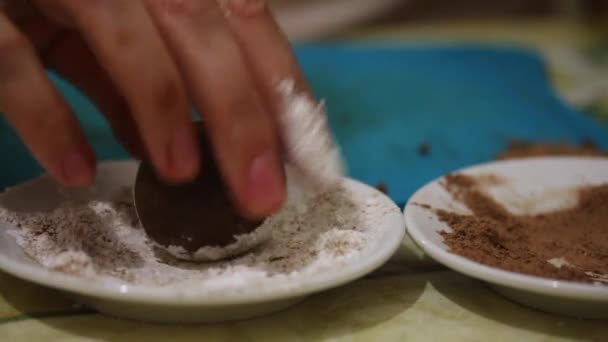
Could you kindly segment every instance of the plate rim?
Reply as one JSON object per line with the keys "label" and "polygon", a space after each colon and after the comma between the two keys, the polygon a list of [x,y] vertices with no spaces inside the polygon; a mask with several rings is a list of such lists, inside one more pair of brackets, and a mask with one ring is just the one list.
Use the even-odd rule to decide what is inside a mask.
{"label": "plate rim", "polygon": [[284,3],[278,1],[270,5],[278,23],[292,41],[306,42],[316,38],[325,37],[335,32],[358,24],[363,21],[378,17],[395,8],[408,2],[410,0],[378,0],[372,1],[364,0],[348,1],[334,0],[330,1],[324,0],[317,0],[313,1],[288,1]]}
{"label": "plate rim", "polygon": [[[0,270],[17,278],[42,286],[91,298],[142,304],[185,306],[218,306],[252,304],[305,296],[342,285],[363,277],[381,266],[392,257],[401,244],[405,236],[405,221],[400,209],[389,197],[372,187],[356,180],[345,177],[345,181],[349,186],[375,192],[381,199],[392,206],[392,211],[382,218],[386,220],[397,220],[396,224],[379,234],[377,239],[388,240],[382,248],[378,248],[366,258],[354,257],[343,272],[323,272],[295,287],[279,288],[264,290],[260,293],[250,292],[232,292],[225,296],[219,296],[215,293],[196,292],[190,288],[187,292],[171,290],[171,287],[159,287],[128,284],[114,281],[106,282],[82,278],[46,269],[41,266],[24,264],[0,253]],[[98,170],[102,168],[133,167],[137,162],[133,160],[112,160],[99,163]],[[31,186],[37,182],[48,180],[48,173],[5,189],[2,193],[12,188],[23,186]]]}
{"label": "plate rim", "polygon": [[[403,213],[406,224],[406,231],[420,248],[437,262],[453,270],[477,279],[496,285],[538,294],[574,299],[599,301],[608,303],[608,286],[594,285],[569,281],[549,279],[505,270],[485,265],[456,254],[452,253],[433,242],[428,240],[414,219],[413,210],[418,209],[415,204],[419,195],[444,178],[445,174],[427,183],[415,192],[406,203]],[[608,158],[567,156],[563,157],[540,157],[495,161],[482,163],[452,171],[451,173],[468,172],[480,170],[502,164],[508,164],[554,162],[564,162],[571,163],[583,161],[592,163],[597,161],[608,165]]]}

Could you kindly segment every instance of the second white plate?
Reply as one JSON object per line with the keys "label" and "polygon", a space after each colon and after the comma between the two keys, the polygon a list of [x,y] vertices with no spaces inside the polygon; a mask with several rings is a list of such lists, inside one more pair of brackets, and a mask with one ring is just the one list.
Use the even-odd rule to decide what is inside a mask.
{"label": "second white plate", "polygon": [[[409,201],[404,210],[407,231],[420,247],[435,260],[459,272],[487,282],[504,295],[520,303],[538,308],[545,311],[587,318],[608,319],[608,286],[596,285],[546,279],[502,270],[478,263],[450,252],[444,243],[440,231],[449,231],[447,224],[440,222],[432,212],[413,203],[427,204],[436,209],[463,210],[462,205],[454,201],[437,179],[420,189]],[[496,162],[468,168],[457,172],[471,175],[494,174],[509,181],[491,186],[488,191],[494,198],[515,213],[537,212],[556,209],[573,200],[571,188],[581,186],[608,183],[608,159],[578,158],[538,158],[520,160]]]}

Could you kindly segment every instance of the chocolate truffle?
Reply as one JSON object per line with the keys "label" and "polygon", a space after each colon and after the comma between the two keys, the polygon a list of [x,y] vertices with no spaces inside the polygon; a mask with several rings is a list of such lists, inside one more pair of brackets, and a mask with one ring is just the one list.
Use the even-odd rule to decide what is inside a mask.
{"label": "chocolate truffle", "polygon": [[174,256],[180,259],[203,261],[216,260],[242,253],[253,247],[263,240],[264,236],[255,232],[263,222],[244,218],[232,202],[227,188],[220,174],[209,141],[200,129],[200,145],[203,156],[202,167],[198,176],[192,182],[176,185],[168,184],[158,177],[152,165],[147,162],[142,162],[137,174],[134,193],[137,212],[141,223],[147,234],[151,239]]}

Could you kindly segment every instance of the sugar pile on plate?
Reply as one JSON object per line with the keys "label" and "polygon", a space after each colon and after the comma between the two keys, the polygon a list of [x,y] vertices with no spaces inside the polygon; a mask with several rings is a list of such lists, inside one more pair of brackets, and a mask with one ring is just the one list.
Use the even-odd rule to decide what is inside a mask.
{"label": "sugar pile on plate", "polygon": [[382,194],[363,195],[342,185],[324,193],[306,194],[297,191],[290,185],[288,201],[284,209],[264,222],[273,234],[268,241],[250,252],[232,259],[203,264],[183,262],[173,258],[166,251],[156,248],[139,225],[131,199],[131,189],[123,189],[112,201],[92,201],[84,203],[66,203],[48,212],[26,213],[13,212],[4,208],[0,208],[0,218],[16,228],[11,231],[26,254],[45,267],[64,273],[96,280],[117,280],[131,284],[151,286],[188,286],[195,284],[197,288],[211,293],[244,290],[258,286],[280,286],[288,283],[295,278],[339,269],[358,256],[378,231],[377,223],[387,213],[394,209],[378,198]]}

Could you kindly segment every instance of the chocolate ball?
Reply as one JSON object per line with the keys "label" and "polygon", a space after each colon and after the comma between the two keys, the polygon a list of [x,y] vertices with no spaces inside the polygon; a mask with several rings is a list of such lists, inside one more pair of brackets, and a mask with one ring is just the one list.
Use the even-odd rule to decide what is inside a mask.
{"label": "chocolate ball", "polygon": [[[148,236],[160,246],[167,248],[170,253],[179,258],[186,259],[208,259],[194,256],[203,247],[224,247],[236,242],[239,235],[251,233],[262,224],[263,220],[250,220],[243,217],[233,203],[228,190],[219,172],[213,152],[204,132],[199,133],[202,156],[202,168],[197,178],[188,183],[175,185],[168,184],[158,177],[152,165],[148,162],[142,162],[137,173],[134,195],[136,208],[140,221]],[[248,248],[254,246],[241,246],[234,251],[243,252],[244,247]],[[175,247],[187,253],[175,253]]]}

